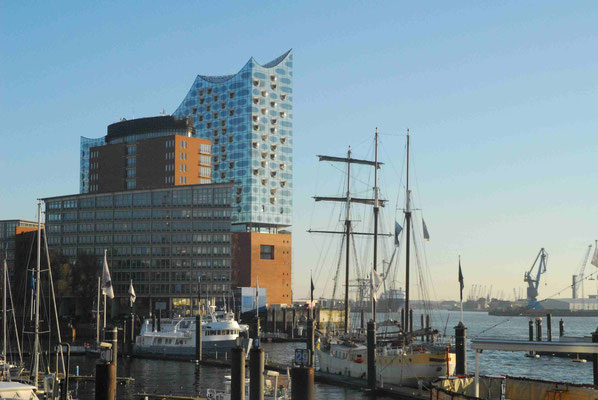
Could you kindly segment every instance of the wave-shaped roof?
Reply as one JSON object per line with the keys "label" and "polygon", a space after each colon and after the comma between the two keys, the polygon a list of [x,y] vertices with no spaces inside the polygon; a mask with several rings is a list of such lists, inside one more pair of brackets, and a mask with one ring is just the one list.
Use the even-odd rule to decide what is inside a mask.
{"label": "wave-shaped roof", "polygon": [[252,56],[250,59],[240,71],[235,74],[219,76],[214,76],[198,75],[198,77],[210,83],[222,83],[228,81],[234,77],[249,64],[253,61],[257,64],[264,68],[272,68],[278,66],[283,60],[287,58],[292,51],[290,48],[287,52],[271,61],[262,65],[263,64],[259,64]]}

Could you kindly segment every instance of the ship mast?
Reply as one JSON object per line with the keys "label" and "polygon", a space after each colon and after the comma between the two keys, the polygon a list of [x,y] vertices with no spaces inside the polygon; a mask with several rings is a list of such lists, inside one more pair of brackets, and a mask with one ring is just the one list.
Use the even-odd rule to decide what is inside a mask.
{"label": "ship mast", "polygon": [[378,204],[384,206],[385,200],[352,197],[350,192],[351,164],[358,164],[379,167],[382,163],[366,160],[352,158],[351,150],[349,146],[346,158],[322,155],[318,155],[319,161],[326,161],[347,163],[347,191],[345,197],[329,197],[315,196],[314,201],[323,201],[344,202],[346,207],[345,227],[345,231],[308,230],[311,233],[321,233],[342,234],[346,236],[345,279],[345,287],[344,324],[344,332],[348,334],[349,330],[350,311],[349,306],[349,287],[350,265],[350,239],[351,235],[372,235],[372,233],[366,232],[352,232],[351,228],[352,226],[350,209],[351,203],[356,203],[372,205]]}
{"label": "ship mast", "polygon": [[35,331],[33,355],[33,381],[32,383],[36,390],[38,389],[39,371],[39,353],[40,347],[39,332],[40,295],[40,282],[41,260],[41,201],[38,201],[38,215],[37,238],[37,261],[35,275],[35,320],[34,327]]}
{"label": "ship mast", "polygon": [[[379,206],[379,190],[377,181],[378,163],[378,131],[376,127],[375,138],[375,146],[374,187],[374,205],[373,209],[374,215],[374,234],[373,243],[374,247],[373,256],[373,270],[377,272],[377,250],[378,228]],[[372,295],[372,321],[375,322],[376,320],[376,297]]]}
{"label": "ship mast", "polygon": [[347,333],[349,332],[350,309],[349,304],[349,292],[350,260],[350,245],[351,223],[350,204],[351,200],[350,189],[351,156],[351,149],[349,145],[347,156],[347,181],[346,204],[346,216],[345,221],[346,231],[345,235],[346,243],[345,276],[344,321],[344,332]]}
{"label": "ship mast", "polygon": [[4,362],[2,366],[2,375],[6,377],[7,357],[7,276],[7,268],[6,251],[5,256],[3,264],[3,275],[2,279],[3,289],[3,298],[2,302],[3,306],[3,339],[2,358]]}
{"label": "ship mast", "polygon": [[406,268],[405,291],[405,308],[404,317],[405,325],[402,329],[406,332],[409,332],[410,323],[409,319],[410,311],[409,307],[410,293],[409,289],[410,267],[410,244],[411,222],[411,217],[410,198],[411,196],[409,188],[409,144],[410,146],[409,128],[407,132],[406,179],[406,207],[404,212],[406,221]]}

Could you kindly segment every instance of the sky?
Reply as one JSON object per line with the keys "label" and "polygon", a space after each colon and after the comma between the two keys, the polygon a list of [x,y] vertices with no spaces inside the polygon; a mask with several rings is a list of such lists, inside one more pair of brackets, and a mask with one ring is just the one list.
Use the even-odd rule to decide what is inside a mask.
{"label": "sky", "polygon": [[[262,64],[294,49],[294,172],[293,291],[295,299],[308,296],[310,270],[314,272],[317,295],[326,294],[336,267],[334,243],[306,230],[339,226],[338,208],[313,202],[312,195],[342,194],[343,172],[340,166],[317,162],[316,154],[343,155],[351,145],[355,157],[371,157],[375,127],[380,131],[381,193],[390,201],[383,214],[383,228],[402,218],[396,195],[404,190],[405,132],[411,130],[412,176],[417,222],[423,214],[432,239],[425,244],[425,256],[434,294],[438,299],[458,299],[457,265],[460,254],[467,295],[474,283],[508,299],[525,285],[523,278],[542,246],[549,252],[548,269],[542,278],[540,297],[570,297],[570,276],[580,268],[586,248],[598,238],[598,3],[590,1],[471,1],[405,2],[399,1],[207,2],[19,2],[0,2],[0,219],[36,219],[36,198],[79,192],[79,138],[105,136],[107,126],[123,117],[130,119],[175,112],[197,74],[216,75],[236,73],[252,56]],[[371,195],[371,178],[365,171],[355,171],[355,189]],[[356,212],[355,229],[365,229],[369,214]],[[597,281],[587,281],[586,294],[598,291]],[[366,242],[357,249],[362,253],[372,251]],[[589,264],[585,274],[596,272]],[[401,263],[397,275],[405,274]]]}

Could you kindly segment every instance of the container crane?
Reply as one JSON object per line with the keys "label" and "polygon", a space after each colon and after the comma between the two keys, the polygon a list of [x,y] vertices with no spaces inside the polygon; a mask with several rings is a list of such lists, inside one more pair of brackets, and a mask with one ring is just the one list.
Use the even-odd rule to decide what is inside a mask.
{"label": "container crane", "polygon": [[[524,282],[528,283],[527,292],[527,299],[528,303],[527,308],[532,309],[541,309],[542,307],[537,300],[539,284],[540,284],[541,275],[546,272],[547,259],[548,255],[544,248],[542,247],[529,271],[525,272],[524,277]],[[537,264],[537,270],[535,278],[531,275],[536,267]]]}
{"label": "container crane", "polygon": [[585,296],[584,289],[584,278],[585,268],[587,264],[591,250],[593,244],[590,244],[587,249],[584,256],[580,267],[576,275],[573,275],[572,284],[573,282],[572,289],[572,298],[578,298],[578,291],[580,285],[581,287],[581,297],[583,300]]}

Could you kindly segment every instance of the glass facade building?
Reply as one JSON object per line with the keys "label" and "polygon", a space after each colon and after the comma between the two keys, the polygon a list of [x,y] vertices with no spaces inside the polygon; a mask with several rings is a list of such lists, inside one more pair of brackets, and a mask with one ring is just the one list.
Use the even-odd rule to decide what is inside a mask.
{"label": "glass facade building", "polygon": [[179,304],[188,304],[196,295],[198,280],[200,276],[202,296],[222,298],[231,294],[231,215],[232,183],[189,185],[164,189],[142,190],[129,190],[124,192],[63,196],[44,199],[46,206],[46,229],[50,251],[64,255],[73,263],[79,255],[94,256],[100,266],[106,248],[115,294],[126,304],[129,281],[133,281],[136,293],[141,300],[150,298],[170,304],[169,309],[174,310]]}
{"label": "glass facade building", "polygon": [[197,76],[185,98],[173,115],[178,118],[192,117],[196,136],[212,140],[212,182],[235,182],[232,197],[234,230],[270,230],[291,225],[292,221],[293,156],[292,152],[293,136],[293,95],[292,91],[293,69],[293,53],[289,51],[271,62],[260,65],[252,57],[237,74],[224,76]]}
{"label": "glass facade building", "polygon": [[79,193],[89,193],[90,163],[90,150],[92,147],[101,146],[105,144],[105,137],[97,138],[93,138],[81,137],[80,140],[80,188]]}

